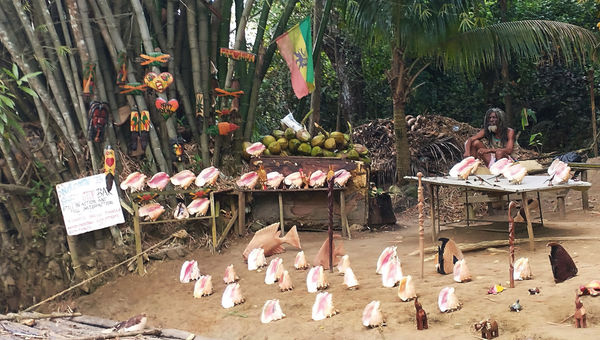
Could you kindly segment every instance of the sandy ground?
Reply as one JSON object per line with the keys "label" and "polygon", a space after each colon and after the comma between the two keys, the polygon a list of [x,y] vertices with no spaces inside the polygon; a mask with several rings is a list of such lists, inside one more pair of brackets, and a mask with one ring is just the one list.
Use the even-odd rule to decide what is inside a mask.
{"label": "sandy ground", "polygon": [[[311,320],[311,310],[316,294],[308,293],[306,287],[306,271],[297,271],[292,268],[297,250],[291,249],[281,255],[285,268],[289,270],[296,289],[281,293],[276,285],[264,285],[264,272],[248,271],[240,255],[252,235],[235,240],[222,254],[212,255],[204,249],[198,249],[186,257],[198,261],[202,273],[212,275],[215,294],[196,300],[192,295],[194,283],[182,284],[178,279],[182,261],[153,262],[147,269],[148,273],[144,278],[134,274],[120,278],[75,301],[77,312],[118,320],[123,320],[142,312],[148,313],[150,326],[183,329],[206,337],[228,339],[363,339],[367,338],[472,339],[481,335],[472,328],[475,322],[490,317],[498,321],[501,339],[600,339],[600,297],[582,297],[587,313],[588,329],[575,329],[573,325],[574,297],[577,286],[600,278],[598,269],[599,241],[566,241],[561,243],[573,258],[579,270],[578,276],[559,284],[554,283],[545,242],[537,242],[533,253],[526,244],[516,249],[515,258],[529,257],[534,276],[532,280],[516,282],[516,289],[508,288],[499,295],[487,295],[488,288],[496,283],[508,287],[508,247],[464,253],[474,280],[467,283],[454,283],[452,276],[436,274],[433,259],[425,262],[425,279],[419,279],[420,269],[419,256],[407,255],[418,248],[417,221],[412,217],[402,217],[394,231],[354,233],[352,239],[343,241],[353,269],[360,283],[360,290],[346,291],[341,275],[327,273],[334,304],[339,314],[322,321]],[[567,199],[567,218],[561,220],[554,210],[555,198],[552,194],[543,194],[545,225],[533,228],[537,237],[554,237],[560,241],[563,236],[595,236],[600,215],[599,191],[597,182],[590,192],[590,203],[594,208],[586,213],[581,209],[581,193],[571,192]],[[381,251],[389,245],[397,245],[404,274],[416,277],[417,292],[429,319],[429,330],[416,331],[414,303],[399,301],[396,288],[383,288],[380,276],[375,274],[376,261]],[[458,243],[500,239],[507,239],[507,222],[474,227],[442,227],[442,236],[453,238]],[[221,296],[225,287],[222,278],[226,265],[235,265],[246,302],[230,309],[221,308]],[[362,310],[371,300],[379,300],[387,322],[384,328],[368,329],[361,325]],[[463,309],[450,313],[441,313],[436,305],[440,288],[454,286]],[[269,299],[279,299],[286,319],[261,325],[260,315],[263,304]],[[326,237],[326,233],[300,232],[302,246],[308,258],[312,259]],[[524,308],[520,313],[510,312],[508,307],[519,298]],[[517,238],[527,238],[525,225],[517,224]],[[527,290],[538,286],[542,294],[530,296]],[[433,245],[426,225],[426,246]],[[480,229],[497,229],[496,233]]]}

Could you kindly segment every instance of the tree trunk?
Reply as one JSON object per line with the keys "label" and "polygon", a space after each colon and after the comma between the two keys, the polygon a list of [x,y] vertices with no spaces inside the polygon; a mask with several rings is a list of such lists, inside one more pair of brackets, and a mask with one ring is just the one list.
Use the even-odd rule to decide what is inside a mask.
{"label": "tree trunk", "polygon": [[398,185],[403,185],[408,182],[403,177],[411,174],[410,167],[410,156],[408,138],[406,129],[405,112],[406,102],[408,90],[407,71],[405,63],[403,51],[397,47],[393,47],[392,66],[389,78],[392,93],[393,105],[394,131],[396,140],[396,178]]}
{"label": "tree trunk", "polygon": [[210,77],[210,68],[209,53],[208,49],[210,45],[208,27],[208,9],[202,4],[197,4],[196,8],[198,12],[198,38],[200,69],[200,74],[201,84],[200,88],[202,93],[204,93],[203,99],[204,113],[204,119],[202,119],[201,148],[203,166],[206,167],[210,166],[209,142],[209,138],[207,134],[207,130],[209,126],[209,119],[213,122],[210,94],[211,96]]}
{"label": "tree trunk", "polygon": [[[218,46],[227,48],[229,47],[230,31],[231,10],[232,6],[233,0],[222,0],[221,5],[221,15],[222,19],[219,26],[219,31]],[[222,58],[217,58],[217,62],[218,78],[220,87],[224,87],[227,71],[227,66],[228,62],[227,58],[220,57]],[[263,0],[266,1],[275,1],[273,0]],[[258,30],[262,29],[259,25]]]}
{"label": "tree trunk", "polygon": [[592,130],[592,150],[594,157],[598,157],[598,147],[597,132],[596,111],[594,81],[595,77],[594,76],[594,69],[592,66],[588,71],[588,79],[590,95],[591,114]]}
{"label": "tree trunk", "polygon": [[[320,121],[321,73],[320,53],[317,55],[313,54],[314,78],[314,90],[311,94],[310,108],[312,112],[311,116],[309,118],[309,122],[308,127],[309,131],[313,136],[314,126],[314,122],[319,123]],[[314,14],[312,38],[315,43],[315,51],[316,49],[320,25],[323,14],[323,0],[315,0],[315,5],[313,11]]]}

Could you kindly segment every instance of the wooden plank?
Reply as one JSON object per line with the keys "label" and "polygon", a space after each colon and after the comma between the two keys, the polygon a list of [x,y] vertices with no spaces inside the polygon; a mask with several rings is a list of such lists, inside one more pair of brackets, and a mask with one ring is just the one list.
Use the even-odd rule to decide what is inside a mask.
{"label": "wooden plank", "polygon": [[241,236],[243,232],[243,230],[245,226],[245,197],[246,193],[239,190],[238,195],[238,235]]}
{"label": "wooden plank", "polygon": [[342,234],[344,234],[344,231],[349,240],[351,240],[351,234],[348,221],[345,202],[345,198],[344,191],[340,191],[340,212],[341,220]]}
{"label": "wooden plank", "polygon": [[55,337],[59,339],[64,339],[64,337],[52,333],[48,331],[43,330],[27,326],[19,323],[6,321],[0,321],[0,330],[4,330],[17,337],[21,339],[26,339],[28,336],[32,339],[36,338],[47,339],[50,337]]}
{"label": "wooden plank", "polygon": [[527,198],[527,193],[523,191],[522,196],[523,208],[524,208],[527,221],[527,228],[529,240],[530,251],[534,251],[535,249],[534,236],[532,224],[532,218],[529,206]]}
{"label": "wooden plank", "polygon": [[430,215],[432,230],[432,242],[435,244],[437,241],[436,225],[436,221],[435,214],[436,216],[435,205],[434,184],[430,184],[429,186],[430,190]]}
{"label": "wooden plank", "polygon": [[[582,191],[582,204],[583,210],[589,210],[589,201],[588,192],[586,191]],[[581,176],[581,180],[583,181],[587,181],[587,170],[583,170]]]}
{"label": "wooden plank", "polygon": [[229,232],[231,228],[234,224],[238,217],[237,210],[232,205],[232,217],[226,226],[221,235],[218,241],[217,240],[216,248],[219,249],[222,243],[225,239]]}
{"label": "wooden plank", "polygon": [[134,227],[135,243],[137,259],[138,272],[141,277],[144,274],[143,259],[141,255],[142,250],[141,237],[141,233],[140,220],[139,211],[137,203],[133,202],[134,214],[133,221],[134,219]]}
{"label": "wooden plank", "polygon": [[596,170],[600,169],[600,164],[580,163],[574,162],[567,163],[572,170]]}
{"label": "wooden plank", "polygon": [[281,232],[281,236],[284,236],[285,234],[285,224],[283,210],[283,202],[282,193],[280,192],[278,192],[278,199],[279,215]]}

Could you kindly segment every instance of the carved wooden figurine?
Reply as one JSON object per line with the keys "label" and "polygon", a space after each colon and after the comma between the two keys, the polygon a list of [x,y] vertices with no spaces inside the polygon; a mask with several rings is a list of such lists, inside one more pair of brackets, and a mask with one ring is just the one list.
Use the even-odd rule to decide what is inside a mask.
{"label": "carved wooden figurine", "polygon": [[428,329],[428,325],[426,312],[423,310],[422,305],[418,302],[418,298],[415,298],[414,305],[415,305],[416,313],[416,317],[417,329],[419,330]]}
{"label": "carved wooden figurine", "polygon": [[483,320],[479,322],[474,325],[476,331],[477,330],[481,330],[481,337],[485,339],[492,339],[499,336],[498,327],[498,325],[496,321],[492,319],[486,319],[488,320]]}
{"label": "carved wooden figurine", "polygon": [[576,309],[574,315],[575,323],[575,327],[578,328],[587,328],[586,321],[586,312],[582,302],[581,303],[580,298],[578,294],[576,294],[575,305]]}

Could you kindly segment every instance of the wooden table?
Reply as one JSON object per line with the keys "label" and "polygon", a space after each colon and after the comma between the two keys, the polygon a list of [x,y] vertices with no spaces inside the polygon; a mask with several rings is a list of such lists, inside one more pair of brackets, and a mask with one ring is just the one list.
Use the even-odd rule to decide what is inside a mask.
{"label": "wooden table", "polygon": [[[325,187],[323,188],[289,189],[272,189],[260,190],[238,189],[239,197],[238,195],[239,227],[238,232],[240,235],[244,232],[242,229],[245,223],[245,210],[246,194],[259,193],[277,193],[278,197],[279,214],[280,224],[282,232],[282,237],[285,233],[285,223],[283,211],[283,195],[286,193],[311,192],[320,193],[327,193],[329,189]],[[347,214],[346,212],[344,188],[335,187],[333,190],[339,193],[340,201],[340,212],[342,236],[351,238]]]}
{"label": "wooden table", "polygon": [[[525,176],[521,184],[510,184],[508,180],[504,178],[497,178],[492,175],[482,175],[474,176],[472,175],[466,180],[454,178],[448,176],[442,177],[423,177],[422,182],[430,184],[430,198],[432,233],[432,239],[435,244],[437,235],[436,228],[436,213],[439,214],[439,202],[436,210],[435,204],[437,195],[439,201],[439,191],[437,190],[440,186],[455,187],[462,188],[466,191],[485,192],[492,192],[504,194],[520,194],[527,219],[527,228],[529,239],[530,249],[534,251],[534,236],[532,224],[532,217],[527,203],[528,193],[547,191],[551,191],[571,189],[586,191],[591,187],[591,183],[587,182],[570,180],[566,183],[557,185],[549,185],[549,176]],[[406,176],[405,179],[418,181],[417,177],[411,176]],[[437,226],[439,232],[439,220]],[[540,203],[540,213],[541,211],[541,201]]]}

